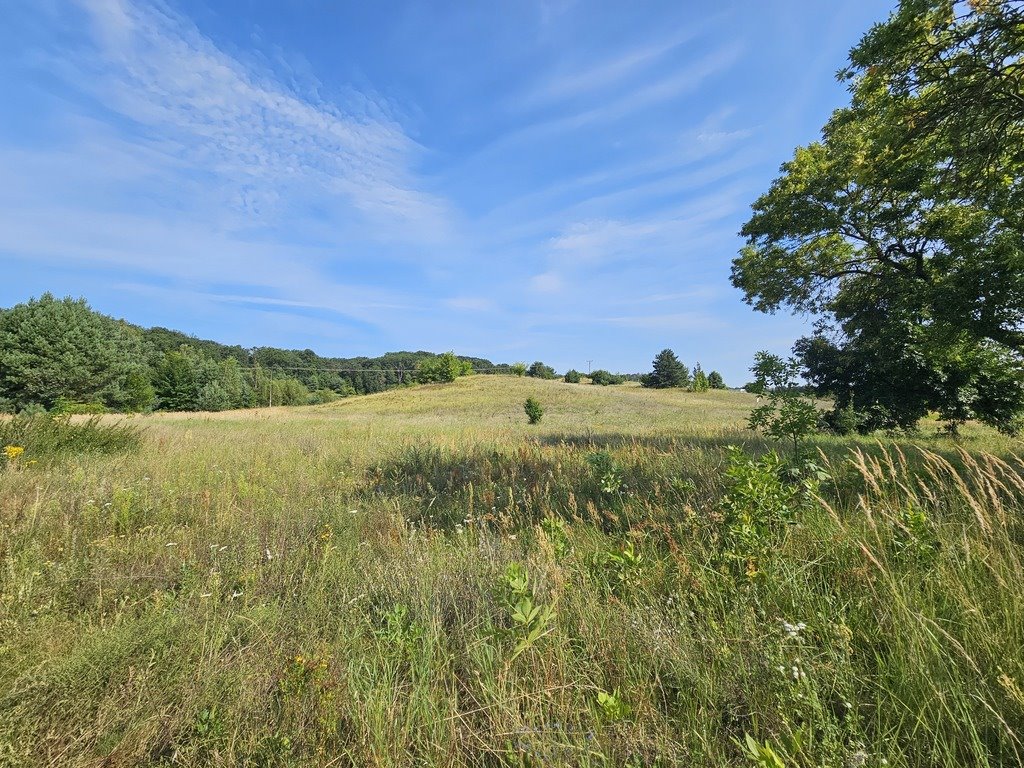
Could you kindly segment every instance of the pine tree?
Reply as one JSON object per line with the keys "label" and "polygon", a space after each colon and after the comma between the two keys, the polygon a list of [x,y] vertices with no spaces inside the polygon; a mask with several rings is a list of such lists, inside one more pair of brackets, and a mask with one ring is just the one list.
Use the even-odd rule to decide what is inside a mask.
{"label": "pine tree", "polygon": [[691,388],[693,392],[706,392],[710,387],[709,381],[707,376],[703,371],[699,363],[697,363],[694,368],[693,377]]}
{"label": "pine tree", "polygon": [[145,393],[138,383],[146,377],[139,329],[95,311],[82,299],[57,299],[49,293],[0,312],[0,400],[15,410],[33,406],[51,408],[60,400],[72,403],[99,403],[115,409],[147,407]]}
{"label": "pine tree", "polygon": [[689,372],[686,366],[678,360],[674,352],[670,349],[665,349],[658,354],[653,362],[653,372],[642,379],[642,385],[646,387],[657,388],[686,387],[689,382]]}

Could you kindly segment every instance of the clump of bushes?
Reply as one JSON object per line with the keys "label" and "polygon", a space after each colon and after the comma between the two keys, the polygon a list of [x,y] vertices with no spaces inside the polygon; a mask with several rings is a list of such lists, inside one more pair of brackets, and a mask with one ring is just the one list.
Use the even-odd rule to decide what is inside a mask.
{"label": "clump of bushes", "polygon": [[621,384],[625,379],[621,376],[617,375],[603,369],[599,369],[594,371],[590,374],[591,384],[604,386]]}
{"label": "clump of bushes", "polygon": [[554,369],[540,361],[535,361],[526,372],[527,376],[549,380],[556,378],[556,373]]}
{"label": "clump of bushes", "polygon": [[544,412],[543,408],[535,398],[529,396],[524,404],[524,410],[528,418],[530,424],[536,424],[540,422]]}
{"label": "clump of bushes", "polygon": [[460,359],[451,351],[435,357],[422,360],[417,364],[416,373],[416,379],[418,383],[450,382],[461,376],[470,375],[474,372],[470,361]]}
{"label": "clump of bushes", "polygon": [[570,369],[570,370],[566,372],[563,378],[566,383],[571,383],[576,384],[580,383],[582,378],[582,374],[578,371],[574,369]]}

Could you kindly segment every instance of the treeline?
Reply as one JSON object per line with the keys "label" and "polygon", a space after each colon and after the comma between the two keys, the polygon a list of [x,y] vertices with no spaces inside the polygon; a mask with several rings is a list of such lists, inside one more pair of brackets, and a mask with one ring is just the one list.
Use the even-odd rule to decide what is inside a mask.
{"label": "treeline", "polygon": [[18,412],[38,410],[72,412],[170,410],[219,410],[267,405],[315,404],[355,394],[368,394],[419,381],[445,380],[447,371],[457,369],[459,374],[510,372],[510,367],[479,358],[424,352],[394,352],[379,357],[323,358],[311,350],[287,350],[268,347],[249,349],[196,338],[164,327],[145,329],[92,310],[84,299],[59,299],[46,295],[0,312],[0,412]]}

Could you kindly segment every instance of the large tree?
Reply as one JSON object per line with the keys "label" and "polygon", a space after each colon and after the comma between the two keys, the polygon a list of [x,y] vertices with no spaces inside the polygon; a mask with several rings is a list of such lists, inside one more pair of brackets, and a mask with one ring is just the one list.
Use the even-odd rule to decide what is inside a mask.
{"label": "large tree", "polygon": [[148,389],[140,330],[134,327],[92,310],[84,299],[57,299],[49,293],[0,312],[0,405],[15,410],[34,405],[52,408],[60,401],[99,403],[112,408],[140,410],[148,406],[152,396]]}
{"label": "large tree", "polygon": [[663,349],[654,359],[652,365],[653,371],[641,378],[641,386],[653,388],[666,388],[685,387],[689,385],[690,379],[689,369],[682,363],[671,349]]}
{"label": "large tree", "polygon": [[954,423],[975,417],[1009,432],[1019,427],[1024,407],[1024,46],[1024,3],[1020,0],[979,0],[966,4],[943,0],[904,0],[889,20],[872,28],[850,54],[850,66],[839,75],[851,84],[851,105],[835,112],[816,143],[798,149],[766,194],[754,203],[752,216],[741,231],[748,241],[733,265],[732,281],[755,308],[770,313],[784,307],[819,318],[816,335],[797,344],[810,380],[838,402],[872,414],[868,427],[910,426],[930,408]]}

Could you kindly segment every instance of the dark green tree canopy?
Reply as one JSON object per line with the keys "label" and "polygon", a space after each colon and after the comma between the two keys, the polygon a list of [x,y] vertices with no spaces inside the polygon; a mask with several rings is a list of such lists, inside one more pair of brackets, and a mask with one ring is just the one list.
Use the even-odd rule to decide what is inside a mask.
{"label": "dark green tree canopy", "polygon": [[615,385],[623,383],[623,377],[615,374],[603,369],[598,369],[588,374],[592,384],[602,386]]}
{"label": "dark green tree canopy", "polygon": [[1017,0],[977,0],[968,4],[941,0],[904,0],[889,20],[874,27],[851,53],[850,66],[840,74],[851,84],[852,104],[835,112],[816,143],[797,149],[767,193],[754,202],[752,216],[741,231],[748,241],[733,265],[732,281],[759,311],[794,310],[820,318],[816,340],[801,347],[815,354],[808,378],[831,394],[879,413],[878,426],[908,425],[929,408],[954,421],[976,417],[1011,431],[1024,407],[1024,378],[1024,217],[1022,190],[1024,182],[1024,4]]}
{"label": "dark green tree canopy", "polygon": [[687,387],[690,382],[689,370],[677,357],[671,349],[663,349],[655,358],[652,364],[653,371],[642,378],[641,383],[643,387],[660,388]]}
{"label": "dark green tree canopy", "polygon": [[553,379],[556,377],[556,373],[553,367],[547,365],[540,361],[535,361],[528,369],[526,373],[527,376],[545,379]]}
{"label": "dark green tree canopy", "polygon": [[59,400],[84,403],[100,403],[113,409],[140,409],[146,407],[147,390],[139,382],[146,377],[141,335],[136,328],[91,309],[84,299],[57,299],[48,293],[0,313],[0,398],[8,408],[16,410],[34,405],[52,408]]}

